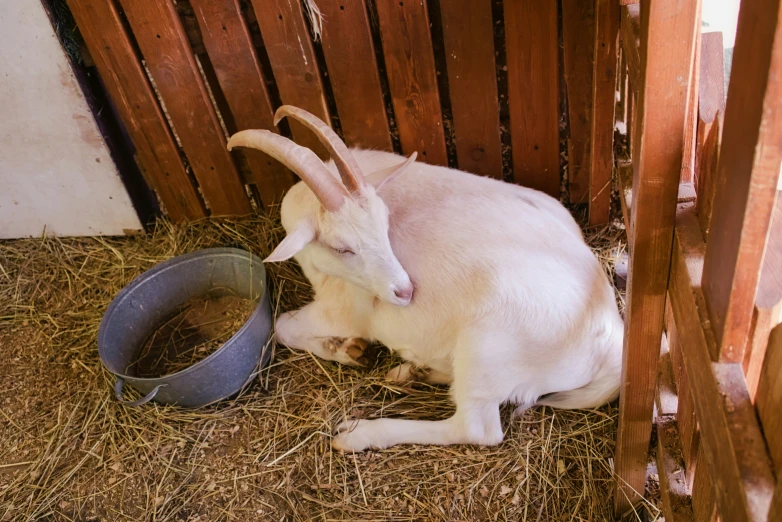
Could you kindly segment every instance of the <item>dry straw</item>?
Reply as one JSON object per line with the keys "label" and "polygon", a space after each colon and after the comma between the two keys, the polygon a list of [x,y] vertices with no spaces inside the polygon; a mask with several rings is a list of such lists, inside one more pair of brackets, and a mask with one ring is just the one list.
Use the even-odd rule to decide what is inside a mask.
{"label": "dry straw", "polygon": [[[402,387],[385,383],[382,377],[395,360],[383,354],[374,369],[351,369],[277,346],[273,365],[237,398],[195,411],[151,404],[134,410],[118,405],[111,394],[111,377],[100,365],[95,338],[102,314],[113,296],[139,273],[172,256],[207,247],[240,246],[265,256],[282,236],[277,219],[256,217],[238,222],[210,220],[181,227],[161,221],[151,236],[126,238],[34,239],[0,243],[0,505],[0,520],[421,520],[606,520],[610,518],[611,466],[616,425],[615,404],[595,411],[557,411],[539,407],[511,420],[511,407],[502,408],[506,439],[499,447],[401,447],[351,456],[330,451],[330,428],[345,417],[398,416],[433,419],[447,417],[453,409],[445,389],[428,386]],[[309,286],[293,263],[269,266],[275,312],[296,308],[311,298]],[[588,238],[609,272],[622,240],[621,232],[608,227],[588,233]]]}

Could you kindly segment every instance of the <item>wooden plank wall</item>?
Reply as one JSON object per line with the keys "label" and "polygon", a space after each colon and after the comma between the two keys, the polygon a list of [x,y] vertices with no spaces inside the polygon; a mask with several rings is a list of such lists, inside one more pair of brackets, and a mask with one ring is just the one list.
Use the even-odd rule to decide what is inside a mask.
{"label": "wooden plank wall", "polygon": [[[113,1],[69,0],[91,53],[136,147],[138,162],[169,216],[176,221],[212,215],[242,214],[276,204],[296,178],[276,161],[254,150],[225,151],[226,135],[249,127],[281,132],[326,159],[326,151],[309,131],[294,121],[284,121],[278,130],[272,116],[281,103],[302,107],[332,125],[350,146],[419,154],[419,161],[449,166],[500,179],[509,174],[512,180],[560,197],[560,108],[567,105],[559,97],[560,70],[558,1],[508,0],[498,7],[488,0],[470,2],[346,0],[342,2],[318,2],[321,18],[307,11],[301,2],[250,0]],[[594,224],[607,223],[611,188],[613,89],[609,85],[615,73],[616,2],[607,0],[562,1],[564,61],[569,116],[568,139],[570,201],[597,207],[590,220]],[[508,99],[510,151],[503,150],[500,99]],[[609,15],[600,26],[600,53],[596,53],[596,7]],[[595,66],[601,71],[601,81],[595,90]],[[505,54],[496,44],[504,37]]]}

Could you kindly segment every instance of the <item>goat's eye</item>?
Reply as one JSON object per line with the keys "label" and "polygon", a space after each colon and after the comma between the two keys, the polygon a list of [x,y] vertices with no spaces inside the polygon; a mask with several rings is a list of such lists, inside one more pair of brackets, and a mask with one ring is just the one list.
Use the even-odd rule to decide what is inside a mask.
{"label": "goat's eye", "polygon": [[336,252],[341,255],[353,255],[354,253],[351,249],[347,248],[334,248],[335,252]]}

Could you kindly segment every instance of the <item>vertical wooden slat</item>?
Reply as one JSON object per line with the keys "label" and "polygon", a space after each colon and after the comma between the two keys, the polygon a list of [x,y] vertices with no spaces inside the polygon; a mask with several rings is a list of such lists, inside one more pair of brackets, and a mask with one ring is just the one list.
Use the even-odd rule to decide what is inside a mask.
{"label": "vertical wooden slat", "polygon": [[591,130],[592,135],[590,160],[589,217],[590,226],[607,223],[609,218],[612,174],[614,165],[613,156],[613,138],[615,122],[615,108],[616,96],[615,91],[619,26],[619,6],[615,0],[596,0],[595,9],[595,38],[594,51]]}
{"label": "vertical wooden slat", "polygon": [[695,519],[699,522],[712,522],[718,520],[716,509],[716,499],[714,489],[714,484],[710,477],[707,462],[705,462],[705,457],[701,456],[702,462],[700,466],[695,468],[692,490],[692,502]]}
{"label": "vertical wooden slat", "polygon": [[490,0],[476,0],[469,2],[441,2],[440,7],[450,96],[454,127],[456,151],[459,169],[477,174],[502,179],[502,161],[498,97],[493,33],[492,6]]}
{"label": "vertical wooden slat", "polygon": [[558,66],[558,43],[557,2],[546,0],[517,0],[504,2],[504,8],[509,99],[514,181],[558,197],[560,192],[559,145]]}
{"label": "vertical wooden slat", "polygon": [[568,142],[568,167],[570,198],[571,203],[582,203],[587,201],[589,193],[590,174],[591,134],[592,128],[591,124],[593,96],[593,72],[595,33],[595,0],[562,0],[562,25],[564,76],[567,92],[570,135]]}
{"label": "vertical wooden slat", "polygon": [[[284,0],[252,0],[254,10],[263,38],[265,46],[282,102],[306,110],[330,125],[331,124],[320,73],[300,2]],[[313,133],[294,120],[288,119],[294,139],[298,143],[313,150],[322,158],[327,158],[328,154]]]}
{"label": "vertical wooden slat", "polygon": [[712,356],[717,360],[742,363],[744,357],[752,316],[757,285],[776,194],[782,155],[782,81],[782,2],[778,0],[761,0],[741,3],[731,77],[741,79],[730,83],[726,108],[721,150],[718,167],[711,227],[704,267],[703,288],[717,340],[716,351]]}
{"label": "vertical wooden slat", "polygon": [[414,151],[419,152],[418,161],[445,166],[448,164],[433,50],[431,39],[429,18],[426,3],[422,1],[381,1],[376,2],[386,68],[401,146],[404,153],[409,155]]}
{"label": "vertical wooden slat", "polygon": [[641,50],[636,142],[631,217],[634,229],[630,254],[622,377],[620,391],[620,412],[615,467],[617,478],[615,493],[615,512],[620,515],[633,504],[643,490],[646,476],[646,457],[650,438],[653,399],[665,307],[665,298],[671,254],[672,238],[683,149],[683,134],[687,92],[687,81],[691,68],[695,24],[700,22],[698,18],[700,1],[682,3],[674,0],[641,3]]}
{"label": "vertical wooden slat", "polygon": [[695,159],[697,138],[698,116],[698,105],[700,74],[701,40],[701,36],[700,26],[696,30],[696,39],[693,63],[690,79],[689,86],[684,134],[684,146],[682,170],[680,180],[683,183],[693,183],[694,179]]}
{"label": "vertical wooden slat", "polygon": [[[190,0],[197,18],[203,39],[203,43],[209,55],[221,88],[229,106],[238,130],[251,129],[265,129],[277,132],[273,119],[273,111],[255,50],[249,32],[245,26],[238,0]],[[291,186],[293,179],[291,173],[278,162],[262,152],[249,149],[242,149],[252,172],[252,179],[256,184],[265,206],[280,200],[284,191]]]}
{"label": "vertical wooden slat", "polygon": [[206,215],[200,198],[188,177],[180,157],[177,145],[158,105],[154,92],[134,50],[113,3],[94,0],[68,0],[68,4],[98,70],[136,148],[141,170],[152,187],[156,191],[172,220],[176,221],[197,219]]}
{"label": "vertical wooden slat", "polygon": [[670,302],[670,297],[666,302],[666,321],[672,365],[678,394],[677,421],[682,453],[685,465],[687,483],[691,488],[693,481],[696,466],[696,462],[699,439],[691,388],[684,365],[679,337]]}
{"label": "vertical wooden slat", "polygon": [[770,335],[764,365],[756,398],[758,413],[766,438],[767,443],[778,481],[782,471],[782,415],[779,414],[782,410],[782,326],[777,326]]}
{"label": "vertical wooden slat", "polygon": [[763,366],[770,335],[772,329],[782,322],[782,199],[778,194],[772,219],[771,227],[760,276],[753,317],[753,327],[747,352],[744,361],[745,375],[750,396],[754,398],[757,390],[761,371]]}
{"label": "vertical wooden slat", "polygon": [[369,22],[365,2],[361,0],[342,0],[336,1],[319,2],[318,6],[323,16],[322,41],[324,55],[345,141],[350,146],[392,151],[392,145]]}
{"label": "vertical wooden slat", "polygon": [[226,140],[173,3],[150,0],[121,0],[122,6],[143,54],[147,67],[156,84],[200,187],[213,215],[233,215],[250,213],[251,209],[244,187],[225,145]]}
{"label": "vertical wooden slat", "polygon": [[698,164],[697,168],[698,184],[696,203],[699,223],[704,239],[708,241],[714,202],[715,181],[721,148],[722,138],[723,119],[722,115],[718,115],[708,126],[708,133],[703,144],[698,153]]}
{"label": "vertical wooden slat", "polygon": [[[708,239],[714,194],[715,178],[721,142],[722,125],[720,121],[724,114],[725,101],[724,82],[724,56],[722,34],[717,32],[702,34],[701,41],[698,110],[698,122],[695,164],[695,183],[697,195],[696,201],[699,221],[705,239]],[[715,125],[719,128],[712,134],[712,129]]]}

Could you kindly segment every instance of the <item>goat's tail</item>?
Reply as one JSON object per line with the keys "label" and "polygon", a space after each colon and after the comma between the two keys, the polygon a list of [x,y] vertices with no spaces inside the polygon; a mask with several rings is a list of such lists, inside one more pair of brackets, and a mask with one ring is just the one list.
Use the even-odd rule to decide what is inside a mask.
{"label": "goat's tail", "polygon": [[599,377],[583,387],[572,390],[548,394],[538,399],[535,405],[548,406],[561,409],[585,409],[596,408],[614,400],[619,396],[619,388],[617,376],[609,374]]}

